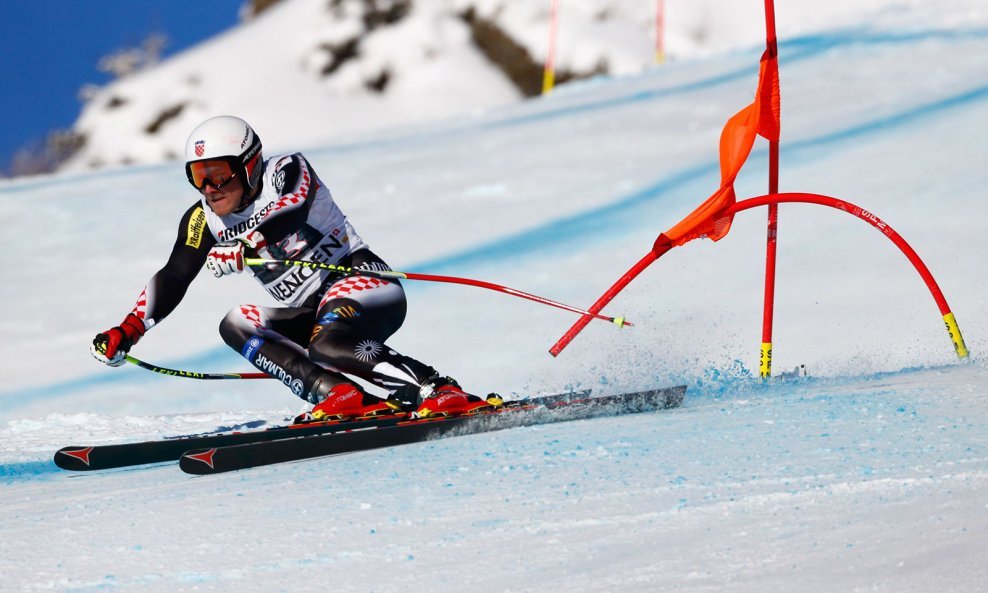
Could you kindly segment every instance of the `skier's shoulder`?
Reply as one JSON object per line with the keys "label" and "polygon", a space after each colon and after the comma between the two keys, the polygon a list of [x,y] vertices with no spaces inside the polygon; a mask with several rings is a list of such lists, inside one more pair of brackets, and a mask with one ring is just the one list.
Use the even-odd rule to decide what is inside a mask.
{"label": "skier's shoulder", "polygon": [[265,161],[264,182],[265,186],[273,188],[277,194],[281,195],[294,192],[302,185],[308,186],[315,175],[309,162],[301,152],[294,152],[275,155]]}
{"label": "skier's shoulder", "polygon": [[197,200],[184,213],[179,224],[179,241],[190,247],[196,249],[200,248],[204,236],[208,235],[208,228],[207,215],[202,204],[201,200]]}

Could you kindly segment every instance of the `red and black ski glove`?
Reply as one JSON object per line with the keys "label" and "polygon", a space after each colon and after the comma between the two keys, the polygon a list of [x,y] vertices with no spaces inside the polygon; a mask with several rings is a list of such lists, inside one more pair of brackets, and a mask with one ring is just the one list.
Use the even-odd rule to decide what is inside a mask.
{"label": "red and black ski glove", "polygon": [[123,365],[126,361],[126,355],[145,333],[144,322],[133,313],[129,313],[121,324],[96,335],[91,346],[91,353],[98,360],[110,366],[116,367]]}

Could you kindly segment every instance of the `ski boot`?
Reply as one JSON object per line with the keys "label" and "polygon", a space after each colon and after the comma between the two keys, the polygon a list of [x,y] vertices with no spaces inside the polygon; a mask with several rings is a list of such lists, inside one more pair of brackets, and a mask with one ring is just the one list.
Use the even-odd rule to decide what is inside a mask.
{"label": "ski boot", "polygon": [[414,418],[429,418],[476,414],[483,411],[491,410],[502,405],[503,401],[494,394],[486,400],[463,391],[455,380],[449,377],[441,377],[437,375],[427,380],[420,388],[420,393],[423,399],[413,414]]}
{"label": "ski boot", "polygon": [[310,414],[312,421],[323,421],[373,417],[376,416],[394,414],[396,410],[394,405],[385,400],[366,393],[351,383],[341,383],[332,387],[324,400],[314,406]]}

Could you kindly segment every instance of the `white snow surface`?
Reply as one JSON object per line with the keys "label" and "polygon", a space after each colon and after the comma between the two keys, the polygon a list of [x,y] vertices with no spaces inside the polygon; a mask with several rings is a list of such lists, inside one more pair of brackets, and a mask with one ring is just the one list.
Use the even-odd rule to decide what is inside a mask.
{"label": "white snow surface", "polygon": [[[832,3],[833,9],[778,3],[783,108],[781,189],[836,195],[876,213],[910,242],[936,276],[963,330],[973,360],[958,363],[933,300],[906,258],[874,228],[844,213],[809,205],[781,206],[774,354],[777,373],[805,363],[809,379],[757,381],[765,234],[763,210],[742,212],[722,242],[697,241],[666,254],[606,308],[629,317],[634,329],[595,322],[556,360],[545,352],[575,319],[567,313],[479,289],[406,282],[411,314],[391,345],[455,376],[470,390],[520,396],[582,386],[600,394],[680,383],[690,385],[685,406],[679,410],[516,429],[200,478],[185,476],[173,464],[79,475],[58,471],[50,459],[59,446],[130,441],[217,429],[280,425],[302,406],[285,388],[271,381],[200,382],[100,366],[87,353],[93,334],[119,321],[171,249],[179,218],[196,197],[175,162],[0,182],[0,214],[9,264],[0,295],[3,301],[0,412],[0,591],[507,591],[968,592],[988,590],[988,309],[984,271],[988,124],[988,13],[981,1]],[[737,43],[645,71],[567,85],[548,97],[335,141],[315,130],[297,139],[363,237],[397,269],[480,278],[586,307],[673,225],[718,186],[717,137],[727,118],[752,100],[758,70],[758,34]],[[273,304],[252,280],[203,275],[175,313],[143,339],[133,354],[159,365],[210,372],[250,369],[215,333],[222,315],[240,302]],[[760,140],[736,186],[740,198],[766,193],[767,148]],[[288,105],[259,117],[258,132],[289,147],[294,110]],[[227,111],[252,110],[245,95]],[[276,103],[264,96],[248,118]]]}

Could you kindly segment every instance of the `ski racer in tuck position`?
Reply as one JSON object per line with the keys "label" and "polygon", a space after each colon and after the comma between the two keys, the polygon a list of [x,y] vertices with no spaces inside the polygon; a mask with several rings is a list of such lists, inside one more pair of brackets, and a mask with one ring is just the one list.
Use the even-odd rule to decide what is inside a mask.
{"label": "ski racer in tuck position", "polygon": [[[411,405],[419,416],[468,413],[500,404],[466,394],[453,379],[440,375],[434,368],[389,348],[384,342],[400,328],[407,312],[403,286],[395,279],[383,279],[308,268],[271,264],[256,268],[245,265],[245,257],[312,261],[360,270],[390,270],[386,263],[367,247],[301,152],[263,159],[260,138],[248,124],[238,117],[220,116],[206,120],[193,130],[186,143],[186,175],[201,197],[182,216],[176,241],[166,265],[152,276],[133,309],[120,324],[96,335],[90,352],[99,360],[111,366],[124,365],[128,351],[152,328],[175,309],[204,264],[217,278],[247,271],[284,307],[269,307],[246,304],[233,308],[218,327],[224,341],[260,370],[281,380],[296,395],[314,405],[310,417],[319,420],[387,414]],[[386,400],[370,394],[343,373],[360,378],[385,389],[390,395]]]}

